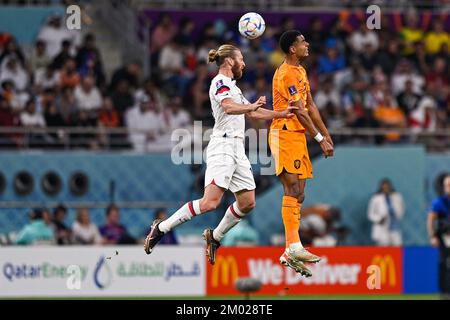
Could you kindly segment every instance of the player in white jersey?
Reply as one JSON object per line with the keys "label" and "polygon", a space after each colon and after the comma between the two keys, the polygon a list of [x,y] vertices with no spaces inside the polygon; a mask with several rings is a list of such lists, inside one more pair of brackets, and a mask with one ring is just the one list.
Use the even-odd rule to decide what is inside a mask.
{"label": "player in white jersey", "polygon": [[270,120],[274,118],[294,116],[291,112],[295,107],[279,112],[261,108],[266,102],[266,98],[262,96],[256,102],[252,103],[245,99],[241,91],[236,85],[236,79],[241,78],[245,65],[241,50],[231,45],[221,45],[218,50],[209,50],[209,62],[216,62],[220,72],[212,80],[209,93],[215,123],[209,144],[207,148],[207,168],[205,174],[205,190],[202,198],[187,203],[167,219],[163,221],[157,219],[153,221],[150,231],[145,241],[144,248],[146,253],[150,254],[155,246],[166,232],[198,215],[214,210],[218,207],[225,191],[229,190],[234,193],[236,200],[227,210],[223,218],[215,229],[207,229],[202,233],[207,245],[206,252],[210,263],[214,265],[216,252],[224,235],[255,207],[255,184],[250,163],[245,153],[244,143],[245,115],[257,119]]}

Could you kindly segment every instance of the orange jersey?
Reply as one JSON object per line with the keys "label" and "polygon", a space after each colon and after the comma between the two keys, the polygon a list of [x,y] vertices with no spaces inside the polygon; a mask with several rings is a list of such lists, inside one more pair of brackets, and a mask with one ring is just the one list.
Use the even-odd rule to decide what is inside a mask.
{"label": "orange jersey", "polygon": [[[275,111],[282,111],[288,108],[288,101],[296,101],[301,100],[306,109],[307,103],[307,96],[310,91],[310,87],[306,71],[302,66],[293,66],[284,62],[276,71],[273,78],[273,107]],[[272,120],[271,129],[282,129],[286,125],[287,130],[304,132],[305,130],[296,116],[289,119],[285,119],[281,118]]]}

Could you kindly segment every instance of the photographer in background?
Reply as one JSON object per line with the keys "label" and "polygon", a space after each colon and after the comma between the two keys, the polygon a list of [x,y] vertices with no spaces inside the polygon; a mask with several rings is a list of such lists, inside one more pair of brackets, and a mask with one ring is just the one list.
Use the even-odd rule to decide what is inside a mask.
{"label": "photographer in background", "polygon": [[431,210],[428,215],[427,224],[427,228],[430,238],[431,245],[439,248],[439,285],[441,294],[444,299],[450,299],[450,174],[447,174],[444,178],[442,183],[443,191],[432,203]]}

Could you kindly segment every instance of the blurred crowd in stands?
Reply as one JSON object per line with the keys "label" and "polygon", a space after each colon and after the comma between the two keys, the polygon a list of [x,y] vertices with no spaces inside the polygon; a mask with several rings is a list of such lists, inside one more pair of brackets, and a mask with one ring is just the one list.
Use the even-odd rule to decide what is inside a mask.
{"label": "blurred crowd in stands", "polygon": [[[26,144],[61,147],[69,137],[73,146],[93,149],[108,148],[113,139],[123,142],[121,147],[129,147],[139,151],[166,149],[173,129],[191,125],[193,120],[202,120],[205,127],[213,125],[208,93],[210,82],[216,71],[216,65],[206,65],[208,51],[224,43],[233,43],[243,50],[246,67],[240,86],[248,99],[252,101],[264,94],[271,109],[271,81],[274,71],[283,61],[283,54],[278,47],[278,38],[283,31],[296,28],[296,20],[287,15],[278,26],[268,24],[263,37],[249,41],[239,36],[235,20],[228,24],[219,19],[213,24],[198,25],[198,21],[186,17],[176,24],[168,13],[164,13],[150,26],[150,76],[144,75],[141,62],[130,62],[117,68],[109,79],[105,74],[102,58],[94,34],[81,35],[64,27],[60,16],[51,16],[38,33],[33,49],[26,53],[11,35],[0,32],[0,127],[54,128],[67,127],[94,128],[92,132],[71,133],[70,138],[62,129],[47,132],[36,130],[25,136],[20,133],[0,133],[2,145],[21,148]],[[416,133],[450,129],[450,34],[448,16],[434,17],[424,14],[420,17],[413,11],[389,21],[383,17],[380,30],[369,30],[364,19],[358,28],[353,28],[341,14],[331,25],[325,25],[320,18],[311,19],[308,30],[301,30],[310,45],[310,55],[303,63],[307,69],[315,102],[330,129],[353,128],[412,128]],[[389,142],[404,142],[404,138],[394,130],[378,141]],[[101,129],[122,127],[143,131],[131,133],[107,133]],[[251,121],[247,125],[259,129],[268,126],[264,121]],[[445,146],[449,137],[438,137]]]}
{"label": "blurred crowd in stands", "polygon": [[[8,235],[2,235],[0,241],[0,245],[8,245],[12,244],[23,245],[121,245],[142,243],[149,230],[145,230],[141,237],[136,238],[130,235],[125,225],[121,224],[120,219],[120,210],[115,204],[110,204],[105,211],[105,223],[99,227],[91,221],[89,209],[85,208],[77,208],[75,219],[72,225],[67,225],[67,218],[68,210],[63,204],[59,204],[52,212],[46,208],[34,208],[29,214],[30,222],[21,229]],[[161,244],[170,244],[174,245],[178,243],[176,236],[173,232],[168,232],[161,240]],[[167,213],[165,209],[157,209],[154,214],[156,218],[167,218]]]}

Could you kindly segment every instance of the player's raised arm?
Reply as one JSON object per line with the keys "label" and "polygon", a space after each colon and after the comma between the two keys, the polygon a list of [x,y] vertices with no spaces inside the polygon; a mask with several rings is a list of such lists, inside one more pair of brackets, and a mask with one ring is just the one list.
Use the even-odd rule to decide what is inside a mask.
{"label": "player's raised arm", "polygon": [[277,118],[292,118],[294,115],[293,110],[298,109],[297,107],[293,106],[289,106],[286,110],[280,111],[276,111],[263,108],[259,108],[258,110],[250,112],[246,114],[249,117],[254,119],[265,120],[271,120]]}
{"label": "player's raised arm", "polygon": [[265,97],[260,97],[257,101],[251,104],[240,104],[235,102],[230,98],[226,98],[221,101],[221,106],[226,114],[231,115],[237,115],[244,114],[258,110],[259,108],[265,104]]}
{"label": "player's raised arm", "polygon": [[309,115],[315,126],[328,142],[333,146],[334,146],[334,144],[328,131],[323,121],[316,105],[312,97],[311,92],[308,92],[307,97],[307,108]]}
{"label": "player's raised arm", "polygon": [[289,103],[290,106],[298,107],[297,108],[292,111],[295,114],[302,125],[308,132],[320,145],[324,153],[325,157],[332,156],[334,152],[333,147],[322,135],[316,128],[309,114],[309,111],[306,109],[301,100],[291,101]]}

